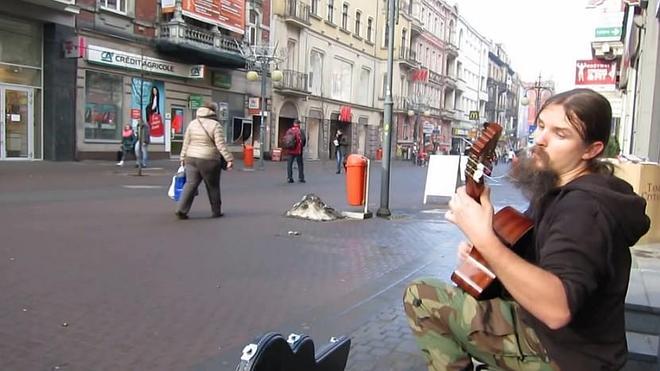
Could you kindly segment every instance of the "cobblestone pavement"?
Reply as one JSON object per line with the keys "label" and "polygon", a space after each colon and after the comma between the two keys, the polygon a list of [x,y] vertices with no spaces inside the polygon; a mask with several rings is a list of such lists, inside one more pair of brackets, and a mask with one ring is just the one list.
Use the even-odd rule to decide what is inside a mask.
{"label": "cobblestone pavement", "polygon": [[[447,278],[455,262],[454,248],[461,237],[455,227],[443,221],[441,205],[421,205],[425,169],[398,162],[393,166],[391,193],[392,219],[320,223],[283,218],[283,212],[306,193],[314,192],[329,204],[345,211],[344,176],[335,175],[332,163],[306,163],[307,184],[285,184],[284,163],[268,163],[265,171],[223,173],[224,219],[209,219],[210,211],[203,190],[193,206],[190,220],[180,221],[173,217],[174,204],[163,196],[177,162],[156,163],[139,178],[131,168],[120,169],[106,162],[44,163],[0,163],[0,303],[0,370],[233,370],[242,347],[259,334],[270,330],[308,333],[320,344],[330,336],[349,335],[354,339],[348,370],[422,370],[423,366],[402,317],[401,296],[404,285],[415,276],[432,274]],[[379,171],[377,162],[373,168],[371,210],[378,209]],[[493,189],[497,200],[515,199],[501,185]],[[288,236],[290,229],[300,232],[300,236]]]}

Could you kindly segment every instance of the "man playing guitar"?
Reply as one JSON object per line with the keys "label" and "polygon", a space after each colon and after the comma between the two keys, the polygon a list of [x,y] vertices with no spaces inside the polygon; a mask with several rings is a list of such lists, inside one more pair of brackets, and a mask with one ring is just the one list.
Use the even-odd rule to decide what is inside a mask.
{"label": "man playing guitar", "polygon": [[512,171],[512,179],[530,199],[530,206],[525,214],[533,220],[533,232],[529,243],[516,253],[506,247],[493,231],[493,210],[487,186],[477,202],[468,195],[464,187],[458,189],[449,204],[446,219],[458,226],[470,242],[459,245],[459,260],[465,259],[471,248],[476,249],[504,287],[499,296],[488,300],[478,300],[461,289],[435,279],[418,279],[406,287],[404,305],[409,324],[428,363],[429,370],[471,370],[473,358],[498,369],[519,370],[616,370],[624,366],[627,354],[624,320],[624,305],[631,265],[630,248],[649,228],[649,219],[645,214],[645,200],[634,193],[631,186],[612,175],[612,167],[599,160],[610,136],[612,115],[610,104],[602,95],[587,89],[576,89],[553,96],[544,104],[537,118],[537,129],[530,155],[519,158]]}

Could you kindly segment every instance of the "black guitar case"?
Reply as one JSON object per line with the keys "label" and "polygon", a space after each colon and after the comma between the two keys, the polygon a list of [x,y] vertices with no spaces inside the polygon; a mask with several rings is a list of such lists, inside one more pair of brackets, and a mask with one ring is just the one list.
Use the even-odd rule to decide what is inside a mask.
{"label": "black guitar case", "polygon": [[285,340],[280,334],[270,332],[260,337],[253,343],[249,344],[245,347],[236,371],[344,371],[350,349],[350,339],[346,337],[333,338],[316,352],[314,343],[309,336],[292,334]]}

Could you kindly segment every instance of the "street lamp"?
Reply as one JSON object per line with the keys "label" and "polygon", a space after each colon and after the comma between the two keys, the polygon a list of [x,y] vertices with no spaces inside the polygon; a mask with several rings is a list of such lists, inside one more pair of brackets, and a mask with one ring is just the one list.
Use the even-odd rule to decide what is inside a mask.
{"label": "street lamp", "polygon": [[[407,115],[411,118],[416,115],[413,127],[414,128],[413,137],[414,142],[419,148],[423,147],[418,142],[420,141],[419,130],[419,116],[422,115],[426,117],[430,116],[430,112],[428,103],[428,99],[421,95],[417,94],[406,98],[406,105],[408,108]],[[423,142],[423,135],[421,138]]]}
{"label": "street lamp", "polygon": [[[260,108],[260,153],[258,165],[259,170],[264,170],[264,160],[265,146],[267,138],[265,127],[266,89],[266,81],[270,74],[271,81],[281,81],[283,78],[283,72],[277,69],[277,65],[284,59],[282,51],[278,51],[277,47],[252,45],[240,48],[242,54],[246,60],[247,66],[249,70],[246,75],[247,80],[254,81],[261,79]],[[271,71],[271,65],[275,65],[275,69]]]}
{"label": "street lamp", "polygon": [[540,73],[537,80],[533,86],[525,87],[525,92],[523,97],[520,102],[523,106],[527,106],[530,102],[527,96],[529,91],[534,91],[535,97],[535,112],[534,121],[537,121],[537,116],[540,110],[542,92],[547,92],[551,95],[554,94],[554,85],[550,82],[546,82],[542,81]]}
{"label": "street lamp", "polygon": [[541,75],[540,73],[536,82],[531,86],[525,87],[524,95],[521,99],[520,103],[524,106],[529,106],[530,101],[527,95],[529,91],[534,91],[535,103],[534,122],[536,123],[538,119],[538,115],[540,111],[541,101],[542,94],[545,92],[549,93],[550,96],[554,94],[554,83],[547,81],[542,81]]}

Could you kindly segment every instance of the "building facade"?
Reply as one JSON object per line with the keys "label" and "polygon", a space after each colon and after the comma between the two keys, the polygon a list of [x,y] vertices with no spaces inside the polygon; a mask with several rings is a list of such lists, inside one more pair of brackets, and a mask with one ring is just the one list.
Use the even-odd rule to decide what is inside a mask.
{"label": "building facade", "polygon": [[380,62],[376,56],[379,40],[378,30],[382,29],[383,17],[379,17],[378,3],[369,1],[353,1],[349,2],[313,0],[309,3],[295,0],[273,2],[273,38],[271,42],[286,48],[286,58],[283,62],[284,79],[273,87],[273,125],[271,132],[271,142],[274,147],[281,147],[282,137],[295,119],[301,119],[308,138],[304,156],[308,159],[332,159],[336,155],[332,142],[338,128],[344,132],[348,140],[350,152],[373,156],[380,145],[380,129],[382,114],[375,104],[376,88],[376,78],[381,70]]}
{"label": "building facade", "polygon": [[630,154],[656,162],[660,162],[660,69],[658,62],[660,55],[660,2],[656,0],[649,0],[626,6],[623,22],[622,44],[623,51],[619,63],[617,88],[624,93],[621,123],[617,133],[622,153]]}
{"label": "building facade", "polygon": [[401,41],[397,46],[395,38],[395,47],[399,48],[398,58],[399,76],[395,72],[394,91],[394,121],[396,129],[396,152],[399,158],[409,159],[412,155],[413,149],[429,153],[441,153],[449,151],[451,144],[451,126],[454,119],[454,105],[456,81],[456,60],[458,53],[455,36],[457,13],[456,9],[442,1],[421,1],[412,0],[401,3],[400,15],[409,21],[409,29],[400,29]]}
{"label": "building facade", "polygon": [[80,10],[73,1],[52,1],[32,2],[13,0],[5,0],[0,10],[0,109],[3,113],[0,117],[0,160],[36,160],[40,159],[59,160],[73,159],[75,153],[73,120],[74,116],[75,62],[62,57],[62,41],[74,33],[76,17]]}
{"label": "building facade", "polygon": [[120,144],[122,127],[127,124],[134,126],[141,120],[147,122],[151,129],[150,158],[167,158],[179,155],[186,126],[194,117],[195,110],[203,103],[214,102],[220,106],[220,119],[226,126],[227,140],[234,151],[242,151],[242,144],[259,142],[259,128],[252,123],[248,106],[251,96],[258,96],[258,90],[247,84],[242,50],[247,44],[269,39],[270,2],[235,0],[218,5],[232,7],[233,17],[220,18],[215,12],[208,12],[191,2],[173,1],[171,7],[161,7],[159,2],[148,0],[127,0],[27,1],[11,0],[12,4],[0,11],[0,31],[4,53],[0,54],[3,72],[0,78],[3,105],[11,120],[2,123],[3,137],[0,159],[14,158],[58,160],[115,159]]}
{"label": "building facade", "polygon": [[456,102],[456,121],[453,128],[453,141],[452,146],[460,151],[464,150],[468,141],[475,138],[477,131],[480,127],[480,123],[486,119],[485,110],[488,99],[487,81],[488,75],[488,52],[489,42],[474,29],[464,18],[459,16],[458,29],[458,37],[459,55],[457,65],[457,90],[461,93]]}

